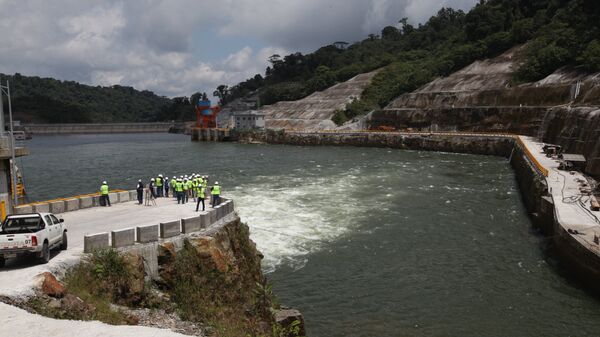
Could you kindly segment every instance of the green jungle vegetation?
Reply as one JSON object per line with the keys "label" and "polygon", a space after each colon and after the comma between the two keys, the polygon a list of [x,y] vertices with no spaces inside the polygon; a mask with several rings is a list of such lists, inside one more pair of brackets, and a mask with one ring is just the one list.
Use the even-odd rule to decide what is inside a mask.
{"label": "green jungle vegetation", "polygon": [[352,44],[337,42],[306,55],[296,53],[283,57],[274,54],[269,60],[271,64],[266,70],[266,76],[257,75],[230,88],[220,86],[222,101],[226,103],[258,91],[261,105],[283,101],[300,99],[314,92],[325,89],[338,82],[345,81],[358,74],[382,68],[359,99],[348,105],[345,111],[338,111],[333,119],[338,124],[369,111],[382,108],[398,96],[416,89],[439,76],[447,76],[477,60],[496,56],[515,46],[527,44],[521,56],[523,62],[514,79],[516,83],[534,81],[544,78],[561,67],[568,66],[586,72],[600,72],[600,0],[482,0],[467,13],[449,8],[443,8],[426,22],[415,27],[405,18],[400,20],[398,25],[384,27],[379,35],[372,34],[365,40]]}

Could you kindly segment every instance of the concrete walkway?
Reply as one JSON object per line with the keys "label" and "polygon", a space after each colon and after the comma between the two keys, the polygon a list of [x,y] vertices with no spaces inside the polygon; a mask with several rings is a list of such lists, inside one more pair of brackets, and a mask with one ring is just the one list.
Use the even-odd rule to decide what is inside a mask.
{"label": "concrete walkway", "polygon": [[557,160],[546,157],[542,149],[544,144],[536,141],[530,137],[521,137],[524,144],[528,148],[530,152],[542,166],[548,170],[548,175],[546,179],[549,192],[552,196],[555,208],[555,215],[558,222],[565,230],[571,229],[576,230],[581,234],[571,236],[582,245],[582,246],[600,256],[600,246],[593,242],[594,235],[600,235],[600,223],[596,217],[600,218],[600,212],[595,212],[591,210],[590,198],[581,195],[580,188],[583,182],[587,183],[586,178],[578,172],[563,171],[558,169],[559,163]]}
{"label": "concrete walkway", "polygon": [[191,201],[184,205],[178,205],[174,198],[159,198],[156,206],[145,206],[139,205],[135,202],[128,202],[116,204],[111,207],[98,207],[59,214],[58,217],[64,219],[68,229],[68,251],[57,251],[52,254],[52,258],[48,264],[41,265],[29,259],[19,259],[7,262],[7,266],[0,270],[0,295],[14,297],[20,297],[33,294],[33,288],[36,282],[35,277],[41,273],[47,271],[58,273],[77,263],[83,252],[83,239],[85,235],[132,227],[140,225],[151,225],[197,215],[195,211],[195,204]]}

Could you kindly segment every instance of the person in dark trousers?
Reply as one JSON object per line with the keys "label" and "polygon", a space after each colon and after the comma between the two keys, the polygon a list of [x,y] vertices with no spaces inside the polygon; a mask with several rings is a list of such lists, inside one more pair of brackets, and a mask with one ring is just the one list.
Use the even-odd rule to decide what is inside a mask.
{"label": "person in dark trousers", "polygon": [[164,181],[162,174],[159,174],[155,181],[156,197],[162,197],[163,195],[163,179]]}
{"label": "person in dark trousers", "polygon": [[141,178],[138,182],[136,189],[138,202],[140,205],[143,204],[143,200],[144,184],[143,185]]}
{"label": "person in dark trousers", "polygon": [[180,204],[180,203],[183,204],[183,184],[181,179],[177,179],[177,181],[175,185],[175,191],[177,198],[177,203]]}
{"label": "person in dark trousers", "polygon": [[169,190],[170,186],[169,179],[170,178],[166,177],[164,179],[164,187],[165,195],[164,195],[167,199],[169,196]]}
{"label": "person in dark trousers", "polygon": [[205,189],[202,184],[198,184],[196,188],[197,194],[197,199],[196,212],[197,210],[198,212],[200,203],[202,203],[202,211],[205,211]]}
{"label": "person in dark trousers", "polygon": [[100,189],[101,194],[100,198],[104,201],[102,202],[101,200],[101,204],[102,204],[105,206],[111,206],[110,202],[109,193],[109,188],[106,181],[103,181],[101,186]]}
{"label": "person in dark trousers", "polygon": [[152,198],[155,199],[157,198],[155,182],[155,179],[153,178],[151,178],[151,180],[149,184],[149,188]]}
{"label": "person in dark trousers", "polygon": [[220,203],[221,188],[218,182],[217,180],[211,189],[212,201],[212,206],[213,208],[219,205]]}

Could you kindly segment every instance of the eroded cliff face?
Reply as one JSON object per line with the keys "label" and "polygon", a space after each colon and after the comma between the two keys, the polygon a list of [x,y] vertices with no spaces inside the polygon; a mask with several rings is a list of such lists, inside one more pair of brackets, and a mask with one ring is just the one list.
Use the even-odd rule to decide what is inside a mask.
{"label": "eroded cliff face", "polygon": [[345,82],[337,84],[323,91],[314,93],[303,99],[297,101],[279,102],[272,105],[261,107],[260,111],[266,114],[266,128],[311,131],[328,129],[332,129],[337,126],[331,120],[336,110],[342,110],[354,99],[359,98],[365,88],[370,82],[372,78],[376,75],[377,70],[369,73],[361,74]]}
{"label": "eroded cliff face", "polygon": [[533,83],[513,84],[513,75],[520,63],[519,58],[522,47],[516,47],[493,59],[478,61],[447,77],[437,79],[414,92],[403,95],[392,102],[383,110],[374,112],[368,121],[371,128],[386,126],[403,129],[450,131],[503,132],[533,136],[541,138],[545,141],[562,145],[570,152],[584,154],[588,160],[586,172],[596,176],[600,175],[599,115],[600,103],[600,74],[583,74],[573,70],[561,69],[542,80]]}

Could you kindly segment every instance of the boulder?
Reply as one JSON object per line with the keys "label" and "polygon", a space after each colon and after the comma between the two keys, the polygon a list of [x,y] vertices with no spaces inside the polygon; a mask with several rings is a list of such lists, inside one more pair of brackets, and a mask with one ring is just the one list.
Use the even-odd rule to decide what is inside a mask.
{"label": "boulder", "polygon": [[281,326],[287,334],[282,336],[290,337],[295,336],[305,336],[306,334],[304,324],[304,320],[302,314],[298,310],[294,309],[287,308],[283,308],[275,311],[275,319],[277,324]]}
{"label": "boulder", "polygon": [[128,295],[135,303],[136,299],[140,299],[143,294],[145,287],[145,276],[144,261],[142,257],[138,253],[130,252],[123,257],[129,276],[128,281],[129,293]]}
{"label": "boulder", "polygon": [[45,272],[41,274],[42,281],[41,279],[41,289],[42,293],[51,297],[61,298],[65,295],[65,291],[64,287],[56,278],[51,272]]}
{"label": "boulder", "polygon": [[201,257],[210,259],[214,265],[216,269],[222,273],[237,272],[237,266],[235,262],[235,258],[230,250],[223,247],[214,237],[204,236],[197,236],[199,237],[191,238],[189,241],[199,256]]}

